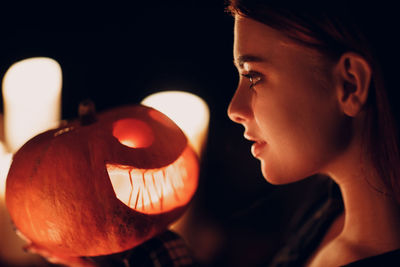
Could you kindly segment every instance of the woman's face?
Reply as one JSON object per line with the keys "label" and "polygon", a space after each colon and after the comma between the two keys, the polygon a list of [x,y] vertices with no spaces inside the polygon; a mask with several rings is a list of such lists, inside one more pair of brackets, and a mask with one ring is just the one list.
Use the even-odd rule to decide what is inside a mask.
{"label": "woman's face", "polygon": [[253,156],[260,160],[262,172],[265,178],[273,184],[282,184],[296,181],[317,173],[323,173],[340,153],[346,145],[346,118],[339,109],[335,87],[334,64],[325,59],[318,52],[295,43],[279,32],[267,26],[252,19],[236,16],[235,21],[234,59],[240,75],[240,79],[237,89],[228,109],[229,117],[234,121],[243,125],[245,129],[244,135],[246,139],[254,141],[251,150]]}

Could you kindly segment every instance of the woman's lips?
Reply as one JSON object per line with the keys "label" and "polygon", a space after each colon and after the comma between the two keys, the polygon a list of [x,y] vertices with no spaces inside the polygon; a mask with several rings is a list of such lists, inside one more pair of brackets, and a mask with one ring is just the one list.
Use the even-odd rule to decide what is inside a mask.
{"label": "woman's lips", "polygon": [[266,142],[261,140],[257,137],[251,133],[246,131],[244,134],[245,139],[246,139],[253,142],[253,144],[251,148],[251,152],[254,157],[258,157],[259,156],[266,145],[267,144]]}
{"label": "woman's lips", "polygon": [[251,152],[253,156],[257,158],[259,156],[266,145],[266,142],[262,141],[255,141],[252,146],[251,148]]}

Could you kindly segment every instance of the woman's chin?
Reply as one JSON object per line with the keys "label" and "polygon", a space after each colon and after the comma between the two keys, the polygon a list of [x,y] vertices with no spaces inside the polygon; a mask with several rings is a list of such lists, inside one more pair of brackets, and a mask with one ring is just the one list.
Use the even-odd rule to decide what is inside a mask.
{"label": "woman's chin", "polygon": [[264,177],[267,182],[273,185],[283,185],[288,184],[294,182],[294,181],[286,179],[280,178],[282,177],[271,176],[267,176],[263,174]]}
{"label": "woman's chin", "polygon": [[302,180],[302,178],[296,178],[299,176],[291,174],[286,171],[289,169],[285,169],[280,171],[275,170],[270,166],[266,166],[262,160],[261,162],[261,170],[262,174],[266,181],[273,185],[283,185],[296,182],[300,180]]}

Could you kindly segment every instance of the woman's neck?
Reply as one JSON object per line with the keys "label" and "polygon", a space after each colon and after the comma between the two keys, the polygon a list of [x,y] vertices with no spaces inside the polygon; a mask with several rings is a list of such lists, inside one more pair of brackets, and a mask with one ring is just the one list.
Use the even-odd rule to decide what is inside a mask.
{"label": "woman's neck", "polygon": [[385,194],[387,191],[383,186],[375,186],[374,180],[366,176],[353,177],[348,177],[354,181],[341,182],[336,180],[341,190],[344,204],[345,217],[344,224],[340,237],[349,242],[356,244],[361,244],[367,248],[371,247],[371,249],[391,250],[396,248],[400,248],[400,212],[398,204],[392,197]]}
{"label": "woman's neck", "polygon": [[344,223],[341,232],[331,242],[332,244],[339,245],[339,249],[342,248],[349,253],[349,262],[359,259],[364,258],[400,248],[400,208],[394,197],[390,195],[390,191],[383,183],[379,176],[375,175],[372,163],[363,157],[361,146],[352,146],[354,147],[342,155],[330,169],[326,172],[339,186],[342,194],[344,205]]}

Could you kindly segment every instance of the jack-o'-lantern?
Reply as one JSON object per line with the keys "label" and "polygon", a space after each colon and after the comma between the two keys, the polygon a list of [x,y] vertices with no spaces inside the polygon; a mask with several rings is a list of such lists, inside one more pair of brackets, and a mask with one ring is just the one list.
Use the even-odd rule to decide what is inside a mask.
{"label": "jack-o'-lantern", "polygon": [[57,129],[45,132],[31,139],[16,152],[6,181],[6,204],[12,219],[18,230],[35,244],[59,255],[78,256],[92,256],[109,254],[127,250],[141,243],[162,231],[171,223],[181,216],[197,188],[198,178],[198,160],[182,131],[168,117],[152,108],[138,105],[119,108],[101,114],[94,120],[90,108],[81,119]]}

